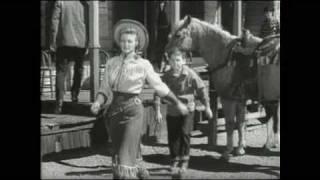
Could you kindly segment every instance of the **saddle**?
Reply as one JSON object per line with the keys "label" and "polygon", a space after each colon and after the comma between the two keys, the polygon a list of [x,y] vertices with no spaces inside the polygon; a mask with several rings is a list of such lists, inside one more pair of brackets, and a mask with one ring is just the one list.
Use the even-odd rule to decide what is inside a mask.
{"label": "saddle", "polygon": [[258,72],[257,77],[259,97],[259,101],[271,101],[280,99],[280,35],[274,35],[266,38],[258,46],[256,50],[254,55],[256,59],[257,67]]}
{"label": "saddle", "polygon": [[269,100],[273,100],[278,99],[278,96],[280,96],[280,85],[279,80],[280,72],[279,74],[280,68],[279,66],[280,62],[280,35],[271,35],[273,36],[266,37],[256,48],[252,54],[246,55],[241,53],[237,53],[231,52],[231,55],[227,61],[229,61],[228,65],[229,64],[234,64],[234,70],[232,80],[230,87],[230,96],[234,99],[245,99],[262,100],[260,99]]}
{"label": "saddle", "polygon": [[280,35],[278,34],[276,35],[268,36],[259,44],[254,52],[254,56],[256,57],[258,66],[259,65],[263,65],[274,64],[279,65],[280,63]]}

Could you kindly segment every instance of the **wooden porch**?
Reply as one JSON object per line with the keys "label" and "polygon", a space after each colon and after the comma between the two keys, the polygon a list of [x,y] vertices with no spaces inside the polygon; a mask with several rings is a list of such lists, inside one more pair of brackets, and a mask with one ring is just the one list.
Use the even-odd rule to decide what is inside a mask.
{"label": "wooden porch", "polygon": [[[92,146],[110,142],[104,123],[101,118],[98,118],[91,114],[90,109],[90,92],[86,90],[81,90],[79,97],[79,103],[71,103],[70,92],[66,91],[64,106],[63,104],[62,114],[54,114],[55,102],[55,97],[52,97],[49,93],[45,93],[41,98],[41,155],[48,154],[54,152],[59,152],[63,150],[92,147]],[[157,139],[157,132],[155,131],[156,125],[154,122],[154,114],[152,101],[153,97],[153,90],[146,88],[140,96],[143,102],[145,108],[144,113],[143,137],[142,138],[144,142]],[[163,115],[165,116],[167,106],[163,105],[162,110]],[[161,127],[165,127],[162,124]]]}
{"label": "wooden porch", "polygon": [[[55,103],[54,96],[52,99],[50,94],[46,93],[41,97],[41,155],[43,155],[64,150],[79,148],[86,148],[110,142],[103,120],[92,115],[90,111],[90,92],[87,90],[81,90],[79,97],[79,103],[76,104],[71,102],[70,92],[66,91],[65,100],[61,115],[53,114]],[[195,119],[195,123],[193,135],[208,136],[208,146],[215,146],[214,141],[217,141],[217,134],[225,131],[225,122],[219,99],[217,97],[217,114],[216,118],[210,120],[206,119],[203,113],[203,107],[199,102],[197,105]],[[166,131],[166,121],[164,120],[160,126],[156,126],[154,119],[154,115],[153,102],[152,102],[154,90],[146,88],[140,96],[143,102],[145,108],[144,113],[144,119],[142,142],[144,143],[155,142],[162,131]],[[265,116],[265,112],[258,109],[258,105],[248,102],[248,108],[251,111],[246,114],[246,119],[257,119]],[[164,118],[166,115],[166,105],[163,104],[161,110]],[[252,125],[257,123],[257,121],[249,122],[249,127]]]}

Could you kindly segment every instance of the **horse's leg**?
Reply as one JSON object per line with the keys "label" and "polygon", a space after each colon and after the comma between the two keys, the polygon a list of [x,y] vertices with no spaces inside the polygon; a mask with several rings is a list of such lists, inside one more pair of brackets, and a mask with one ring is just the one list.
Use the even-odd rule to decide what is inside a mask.
{"label": "horse's leg", "polygon": [[239,139],[238,146],[236,150],[236,154],[239,155],[243,155],[245,154],[245,150],[244,149],[246,146],[246,126],[246,122],[245,115],[246,105],[245,101],[239,101],[241,102],[237,102],[236,109],[236,116],[237,124]]}
{"label": "horse's leg", "polygon": [[235,120],[235,114],[236,106],[235,101],[231,100],[226,100],[228,99],[221,98],[221,102],[224,113],[225,119],[225,123],[227,135],[227,145],[226,149],[222,155],[222,158],[229,160],[230,157],[233,150],[233,135]]}
{"label": "horse's leg", "polygon": [[277,114],[277,108],[274,104],[268,103],[266,103],[265,106],[266,116],[269,117],[266,124],[267,126],[267,139],[264,147],[266,150],[270,150],[274,145],[274,136],[273,138],[274,133],[273,128],[274,130],[274,126],[273,126],[275,122]]}
{"label": "horse's leg", "polygon": [[274,118],[274,122],[273,127],[275,139],[275,147],[278,147],[280,144],[280,100],[278,104],[277,102],[277,108]]}

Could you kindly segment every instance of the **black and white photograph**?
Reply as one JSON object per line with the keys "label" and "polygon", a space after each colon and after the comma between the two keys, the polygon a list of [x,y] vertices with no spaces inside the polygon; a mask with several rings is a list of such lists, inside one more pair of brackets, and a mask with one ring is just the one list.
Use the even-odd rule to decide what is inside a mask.
{"label": "black and white photograph", "polygon": [[162,0],[137,1],[81,0],[40,1],[40,49],[41,53],[40,80],[40,111],[41,132],[40,136],[41,179],[280,179],[280,0],[261,1],[227,0],[174,1]]}

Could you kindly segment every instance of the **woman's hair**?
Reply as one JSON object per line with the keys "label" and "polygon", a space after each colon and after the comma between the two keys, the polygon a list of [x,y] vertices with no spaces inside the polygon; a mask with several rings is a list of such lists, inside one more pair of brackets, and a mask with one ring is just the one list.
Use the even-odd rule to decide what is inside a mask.
{"label": "woman's hair", "polygon": [[135,48],[138,48],[140,43],[139,42],[139,36],[138,32],[135,28],[131,27],[126,27],[122,29],[121,29],[119,34],[120,34],[119,38],[121,39],[121,36],[124,34],[134,34],[136,35],[136,39],[138,43],[137,47]]}
{"label": "woman's hair", "polygon": [[119,39],[122,35],[123,34],[135,34],[137,37],[138,39],[138,33],[136,29],[131,27],[126,27],[120,30],[120,34]]}

